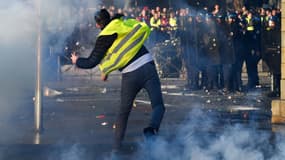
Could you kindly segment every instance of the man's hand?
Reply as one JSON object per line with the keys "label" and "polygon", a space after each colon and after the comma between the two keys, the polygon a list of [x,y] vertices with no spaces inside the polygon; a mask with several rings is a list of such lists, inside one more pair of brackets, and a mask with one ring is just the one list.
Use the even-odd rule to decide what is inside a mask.
{"label": "man's hand", "polygon": [[101,73],[101,80],[103,81],[107,81],[108,77],[109,76],[103,73]]}
{"label": "man's hand", "polygon": [[72,64],[76,64],[78,57],[74,51],[71,55]]}

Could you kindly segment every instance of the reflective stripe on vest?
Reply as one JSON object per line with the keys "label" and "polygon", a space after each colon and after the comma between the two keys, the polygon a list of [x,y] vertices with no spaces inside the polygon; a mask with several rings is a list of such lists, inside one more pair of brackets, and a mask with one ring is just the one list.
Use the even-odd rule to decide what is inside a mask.
{"label": "reflective stripe on vest", "polygon": [[113,71],[121,68],[125,66],[136,54],[142,46],[145,41],[148,37],[150,33],[150,31],[149,27],[145,23],[137,21],[133,19],[121,20],[123,19],[117,19],[119,20],[114,20],[109,23],[102,31],[99,35],[111,35],[115,33],[117,33],[117,38],[112,45],[108,50],[104,58],[99,66],[100,70],[105,74],[108,74]]}
{"label": "reflective stripe on vest", "polygon": [[122,59],[123,57],[124,56],[134,47],[140,43],[143,39],[145,35],[145,32],[144,34],[137,39],[137,40],[132,43],[124,50],[122,52],[115,61],[112,65],[105,68],[103,68],[102,72],[107,73],[108,73],[108,71],[114,70],[118,69],[116,67]]}
{"label": "reflective stripe on vest", "polygon": [[120,41],[120,42],[116,47],[113,52],[117,52],[123,45],[124,44],[130,39],[132,35],[136,33],[142,26],[139,24],[124,38],[124,39]]}

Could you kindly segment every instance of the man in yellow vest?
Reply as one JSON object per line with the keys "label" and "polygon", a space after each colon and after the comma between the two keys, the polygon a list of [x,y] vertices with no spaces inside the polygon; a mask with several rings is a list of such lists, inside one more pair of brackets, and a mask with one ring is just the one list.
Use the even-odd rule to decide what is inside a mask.
{"label": "man in yellow vest", "polygon": [[149,27],[145,23],[137,21],[133,19],[124,19],[120,16],[115,16],[112,20],[109,13],[106,9],[102,9],[95,14],[96,27],[102,30],[97,38],[94,49],[88,58],[80,58],[74,53],[72,54],[71,59],[73,64],[80,68],[92,68],[96,66],[100,63],[99,67],[102,72],[101,80],[106,81],[108,77],[108,74],[115,70],[119,70],[122,72],[121,93],[121,102],[116,121],[115,136],[113,147],[116,150],[120,148],[126,130],[128,118],[132,108],[136,96],[139,91],[144,88],[148,93],[151,103],[153,109],[150,122],[148,126],[143,131],[145,137],[152,137],[157,134],[165,111],[162,95],[160,82],[152,56],[148,51],[143,44],[146,39],[149,35],[150,31]]}

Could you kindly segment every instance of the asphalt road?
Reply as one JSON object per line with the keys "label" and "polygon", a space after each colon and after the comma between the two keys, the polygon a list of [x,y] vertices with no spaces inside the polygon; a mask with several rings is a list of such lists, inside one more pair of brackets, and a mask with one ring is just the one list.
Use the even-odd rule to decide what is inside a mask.
{"label": "asphalt road", "polygon": [[[114,128],[114,122],[120,99],[120,76],[116,75],[109,77],[108,82],[101,82],[96,75],[92,79],[73,76],[67,76],[61,81],[45,83],[43,102],[43,132],[35,135],[34,128],[34,110],[32,97],[22,98],[20,105],[16,107],[17,111],[3,119],[0,123],[1,132],[0,143],[0,159],[6,160],[19,159],[23,160],[40,159],[70,159],[74,160],[81,159],[233,159],[242,158],[238,156],[230,158],[225,153],[227,146],[223,145],[219,150],[212,153],[212,147],[206,147],[220,142],[221,137],[229,138],[228,143],[235,142],[235,137],[241,136],[232,151],[240,151],[241,146],[251,146],[246,153],[240,152],[246,156],[251,155],[255,160],[260,153],[264,159],[269,159],[277,155],[279,159],[285,154],[276,146],[280,146],[279,138],[283,138],[284,129],[283,125],[274,125],[270,124],[271,115],[270,98],[266,97],[269,88],[265,86],[244,94],[236,94],[222,95],[218,91],[207,93],[203,91],[190,91],[184,90],[185,80],[177,78],[162,79],[162,87],[166,110],[160,131],[159,138],[150,142],[143,139],[142,130],[147,124],[150,117],[151,106],[145,91],[140,92],[136,99],[129,121],[123,148],[118,155],[111,155],[111,147]],[[197,148],[205,154],[198,154]],[[243,137],[244,134],[252,136]],[[258,145],[258,149],[252,149]],[[255,155],[257,150],[259,154]]]}

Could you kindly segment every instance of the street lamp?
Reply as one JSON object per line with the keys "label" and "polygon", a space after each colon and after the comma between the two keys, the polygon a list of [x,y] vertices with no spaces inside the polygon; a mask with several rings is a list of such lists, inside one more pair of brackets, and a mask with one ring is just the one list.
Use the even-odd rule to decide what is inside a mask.
{"label": "street lamp", "polygon": [[41,6],[41,0],[36,0],[37,3],[34,4],[36,4],[37,14],[38,31],[37,36],[37,44],[36,63],[36,79],[35,94],[34,109],[35,109],[34,113],[35,127],[35,131],[36,133],[40,133],[42,130],[42,95],[41,76]]}

